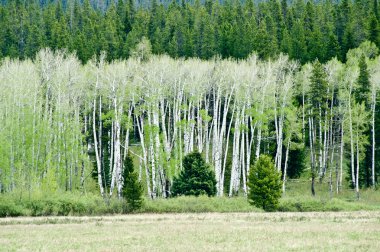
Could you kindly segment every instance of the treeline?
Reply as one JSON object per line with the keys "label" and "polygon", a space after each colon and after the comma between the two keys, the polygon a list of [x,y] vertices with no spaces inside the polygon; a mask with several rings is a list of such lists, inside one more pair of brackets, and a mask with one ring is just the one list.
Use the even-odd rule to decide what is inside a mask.
{"label": "treeline", "polygon": [[284,191],[287,178],[299,176],[304,171],[311,180],[313,195],[315,181],[328,182],[331,193],[338,193],[349,186],[355,187],[358,196],[360,187],[375,187],[380,174],[380,152],[379,101],[377,94],[379,86],[380,64],[377,47],[373,43],[365,42],[358,48],[349,51],[345,65],[336,59],[323,64],[318,61],[301,66],[282,54],[274,60],[261,61],[257,55],[252,55],[245,60],[217,59],[206,61],[198,59],[174,59],[167,56],[151,56],[149,41],[143,40],[134,50],[130,59],[107,63],[105,55],[84,65],[72,54],[42,50],[33,62],[29,60],[2,60],[0,68],[0,187],[2,192],[60,191],[87,190],[99,191],[103,195],[120,194],[123,186],[123,168],[129,153],[133,157],[139,180],[143,182],[147,195],[153,198],[170,196],[173,178],[179,174],[184,156],[194,151],[200,152],[207,163],[211,164],[215,172],[218,195],[247,194],[247,175],[251,166],[262,153],[273,157],[276,169],[282,173]]}
{"label": "treeline", "polygon": [[256,4],[251,0],[245,2],[228,0],[221,4],[217,1],[207,0],[202,4],[197,0],[193,4],[185,2],[173,1],[168,5],[161,4],[154,0],[147,4],[137,7],[134,0],[104,1],[74,0],[60,1],[16,0],[18,1],[5,1],[0,7],[0,58],[8,57],[21,59],[33,58],[41,48],[66,49],[76,53],[83,64],[96,55],[100,55],[102,51],[107,52],[107,61],[129,58],[131,50],[144,36],[151,41],[153,54],[167,54],[174,58],[183,57],[196,57],[208,60],[216,55],[226,58],[246,59],[254,50],[262,60],[284,53],[288,54],[290,58],[299,60],[302,64],[317,59],[321,62],[326,62],[334,56],[345,63],[348,50],[359,46],[364,40],[369,40],[379,46],[379,9],[377,0],[347,1],[313,1],[295,0],[290,4],[285,0],[269,0]]}

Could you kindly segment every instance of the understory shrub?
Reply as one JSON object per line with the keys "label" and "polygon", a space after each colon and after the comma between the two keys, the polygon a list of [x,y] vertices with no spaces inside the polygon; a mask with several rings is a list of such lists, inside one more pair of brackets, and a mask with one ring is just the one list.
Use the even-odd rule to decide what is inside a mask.
{"label": "understory shrub", "polygon": [[13,217],[20,216],[24,215],[23,209],[20,205],[16,205],[12,200],[8,199],[0,199],[0,217]]}

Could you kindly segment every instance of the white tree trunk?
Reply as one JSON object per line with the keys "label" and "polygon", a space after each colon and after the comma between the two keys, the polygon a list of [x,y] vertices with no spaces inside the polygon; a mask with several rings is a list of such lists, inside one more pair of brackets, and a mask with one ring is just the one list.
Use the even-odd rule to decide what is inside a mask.
{"label": "white tree trunk", "polygon": [[166,198],[166,178],[164,174],[163,167],[163,161],[160,156],[161,149],[160,145],[159,130],[159,126],[158,103],[153,110],[153,124],[154,130],[155,154],[155,158],[157,166],[157,168],[160,178],[160,187],[161,193],[164,198]]}
{"label": "white tree trunk", "polygon": [[356,183],[355,176],[355,166],[354,161],[355,155],[353,135],[352,122],[352,114],[350,100],[349,101],[349,124],[350,136],[351,154],[351,177],[353,185],[354,187]]}
{"label": "white tree trunk", "polygon": [[96,159],[98,176],[98,184],[102,197],[104,197],[104,190],[102,182],[102,173],[101,164],[98,147],[98,143],[96,135],[96,119],[95,121],[96,115],[96,98],[94,99],[93,114],[93,128],[94,142],[94,146]]}
{"label": "white tree trunk", "polygon": [[287,143],[287,144],[285,156],[285,160],[283,176],[283,181],[282,190],[284,195],[285,195],[286,189],[287,170],[288,164],[288,160],[291,138],[290,136]]}
{"label": "white tree trunk", "polygon": [[148,113],[148,117],[149,133],[149,151],[150,155],[149,155],[151,167],[151,171],[152,191],[152,198],[155,199],[157,195],[156,167],[156,157],[155,153],[154,142],[152,122],[151,116],[151,112],[149,109]]}
{"label": "white tree trunk", "polygon": [[139,136],[141,143],[141,147],[143,155],[143,163],[145,170],[146,180],[148,197],[152,198],[152,190],[150,180],[150,175],[148,163],[148,154],[145,146],[144,131],[144,127],[143,118],[142,114],[139,118],[137,115],[135,115],[139,134]]}
{"label": "white tree trunk", "polygon": [[372,97],[373,95],[372,110],[372,160],[371,164],[372,176],[371,175],[372,181],[372,186],[375,190],[375,182],[376,184],[375,177],[376,176],[375,169],[375,149],[376,145],[375,136],[375,120],[376,102],[376,91],[374,91]]}
{"label": "white tree trunk", "polygon": [[241,118],[239,108],[236,115],[234,130],[233,146],[232,155],[232,159],[231,176],[229,192],[229,197],[231,197],[238,192],[239,186],[239,177],[240,155],[239,157],[240,151],[239,149],[240,145],[240,122]]}
{"label": "white tree trunk", "polygon": [[344,124],[343,126],[344,117],[342,117],[341,130],[341,138],[340,155],[340,169],[339,180],[339,184],[337,190],[337,192],[340,192],[342,187],[343,175],[343,168],[344,150]]}
{"label": "white tree trunk", "polygon": [[114,137],[115,135],[114,146],[114,170],[116,174],[116,180],[118,196],[119,200],[122,196],[122,190],[123,184],[122,169],[121,164],[122,166],[121,149],[121,141],[120,137],[121,133],[120,120],[123,110],[121,104],[118,111],[117,108],[117,102],[115,97],[114,101],[115,117],[114,132],[115,130]]}
{"label": "white tree trunk", "polygon": [[355,186],[356,196],[359,201],[360,196],[359,195],[359,166],[360,162],[359,149],[359,139],[358,130],[357,128],[356,141],[356,148],[357,154],[356,175]]}

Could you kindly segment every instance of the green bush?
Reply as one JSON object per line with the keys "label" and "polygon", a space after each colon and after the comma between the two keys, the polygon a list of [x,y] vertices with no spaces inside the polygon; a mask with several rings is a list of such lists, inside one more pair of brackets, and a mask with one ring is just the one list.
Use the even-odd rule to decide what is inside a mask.
{"label": "green bush", "polygon": [[257,207],[262,208],[266,211],[273,211],[277,209],[281,195],[281,175],[276,169],[271,158],[265,155],[261,155],[253,167],[250,169],[248,185],[249,189],[248,199],[251,204]]}
{"label": "green bush", "polygon": [[301,212],[320,211],[324,211],[325,206],[324,208],[325,203],[315,198],[308,197],[304,198],[292,198],[284,200],[281,200],[277,210],[279,211],[286,212]]}
{"label": "green bush", "polygon": [[184,157],[183,162],[183,169],[180,174],[178,178],[174,178],[172,189],[172,196],[187,195],[192,195],[196,196],[203,195],[214,196],[216,193],[216,183],[215,174],[205,162],[201,156],[201,153],[193,152]]}
{"label": "green bush", "polygon": [[350,201],[335,198],[327,200],[325,200],[309,196],[310,197],[298,197],[281,199],[279,204],[278,211],[285,212],[310,212],[315,211],[319,212],[328,211],[349,211],[370,210],[377,210],[378,208],[364,203],[356,202],[348,202]]}
{"label": "green bush", "polygon": [[11,200],[7,199],[0,199],[0,217],[13,217],[20,216],[24,215],[23,210],[24,209],[20,206],[15,204],[16,203]]}
{"label": "green bush", "polygon": [[253,206],[248,203],[245,197],[235,197],[231,198],[225,197],[209,197],[206,195],[201,195],[199,196],[181,196],[173,198],[165,199],[147,200],[144,205],[140,210],[141,212],[148,213],[191,213],[214,212],[256,212],[262,210]]}

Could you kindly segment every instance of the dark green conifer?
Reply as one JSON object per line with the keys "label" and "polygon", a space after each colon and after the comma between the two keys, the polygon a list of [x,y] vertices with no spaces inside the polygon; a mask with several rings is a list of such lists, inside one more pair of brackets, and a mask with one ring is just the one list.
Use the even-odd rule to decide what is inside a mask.
{"label": "dark green conifer", "polygon": [[200,153],[196,152],[193,152],[184,157],[183,162],[183,169],[178,177],[174,178],[172,189],[172,196],[187,195],[192,195],[196,196],[203,195],[214,196],[216,193],[216,184],[215,173],[210,169],[209,165],[205,163]]}
{"label": "dark green conifer", "polygon": [[129,209],[133,211],[138,209],[141,208],[143,200],[142,196],[143,192],[143,188],[141,184],[138,180],[138,176],[136,172],[134,170],[133,161],[130,155],[129,154],[124,158],[123,165],[123,187],[122,194],[124,199],[126,199]]}

